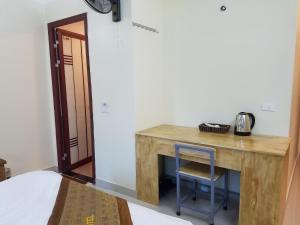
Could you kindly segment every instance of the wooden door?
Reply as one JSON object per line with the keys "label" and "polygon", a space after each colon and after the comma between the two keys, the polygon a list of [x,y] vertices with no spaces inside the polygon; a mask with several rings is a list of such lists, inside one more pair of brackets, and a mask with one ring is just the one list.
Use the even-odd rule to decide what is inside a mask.
{"label": "wooden door", "polygon": [[92,142],[90,108],[89,87],[86,54],[86,41],[85,36],[67,31],[57,29],[58,52],[60,77],[61,108],[62,112],[63,134],[63,168],[63,172],[68,172],[75,168],[92,160]]}

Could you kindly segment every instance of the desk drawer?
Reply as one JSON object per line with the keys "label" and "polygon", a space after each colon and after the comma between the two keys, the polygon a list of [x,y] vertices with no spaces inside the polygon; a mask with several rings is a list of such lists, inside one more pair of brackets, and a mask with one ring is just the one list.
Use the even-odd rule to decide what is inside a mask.
{"label": "desk drawer", "polygon": [[[240,151],[227,149],[223,148],[216,148],[216,151],[215,158],[216,156],[215,165],[219,167],[235,170],[238,171],[241,171],[241,167],[242,155]],[[157,152],[158,154],[173,157],[175,157],[175,141],[172,141],[163,139],[153,138],[153,146]],[[198,154],[190,153],[186,153],[182,155],[181,154],[181,158],[186,160],[207,164],[209,164],[209,160],[207,156],[207,155]],[[215,148],[216,147],[210,146],[207,147],[211,147]]]}

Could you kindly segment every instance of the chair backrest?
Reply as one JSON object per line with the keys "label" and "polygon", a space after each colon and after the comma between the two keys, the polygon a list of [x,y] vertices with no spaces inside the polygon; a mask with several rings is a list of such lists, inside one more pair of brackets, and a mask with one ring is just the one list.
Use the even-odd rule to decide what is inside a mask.
{"label": "chair backrest", "polygon": [[193,152],[197,154],[203,158],[203,156],[208,156],[205,158],[209,159],[210,165],[210,173],[211,181],[213,181],[215,176],[215,156],[216,150],[213,148],[202,146],[191,145],[189,144],[177,143],[175,144],[176,162],[176,172],[178,172],[180,168],[181,159],[180,158],[180,154],[185,151],[185,152],[190,151],[188,152]]}

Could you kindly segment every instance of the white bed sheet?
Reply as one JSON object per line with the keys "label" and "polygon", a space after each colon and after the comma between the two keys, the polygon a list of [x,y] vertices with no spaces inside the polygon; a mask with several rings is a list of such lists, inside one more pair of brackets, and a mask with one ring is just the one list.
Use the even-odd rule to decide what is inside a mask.
{"label": "white bed sheet", "polygon": [[[48,221],[53,209],[62,177],[56,173],[48,171],[37,171],[15,177],[0,183],[0,225],[16,224],[19,225],[47,225]],[[134,225],[192,225],[192,223],[173,217],[162,214],[150,209],[129,202],[128,204],[132,219]]]}

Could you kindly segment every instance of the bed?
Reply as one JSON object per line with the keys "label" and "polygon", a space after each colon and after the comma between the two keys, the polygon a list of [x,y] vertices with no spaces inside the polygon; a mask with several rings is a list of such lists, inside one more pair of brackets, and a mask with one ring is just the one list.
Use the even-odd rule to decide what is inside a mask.
{"label": "bed", "polygon": [[[17,176],[0,183],[0,225],[14,224],[23,225],[46,225],[52,222],[49,221],[57,219],[57,215],[62,213],[70,216],[71,218],[73,212],[66,207],[62,210],[57,210],[62,206],[59,195],[65,197],[70,194],[65,194],[62,188],[64,182],[68,182],[76,187],[81,192],[88,190],[92,190],[96,191],[95,195],[91,194],[91,201],[98,195],[112,200],[114,197],[95,189],[91,188],[86,185],[75,182],[61,176],[61,175],[54,172],[46,171],[37,171]],[[131,222],[134,225],[192,225],[191,223],[177,218],[162,214],[144,207],[121,199],[116,200],[124,203],[123,206],[127,206]],[[100,222],[94,219],[92,214],[84,214],[84,206],[81,206],[83,220],[77,224],[89,225],[98,224],[105,225],[124,224],[116,222]],[[112,207],[110,206],[104,206],[105,210],[101,209],[103,213],[102,217],[106,219],[106,215]],[[73,222],[64,223],[64,225],[74,225],[77,223]],[[62,223],[52,221],[53,224],[58,225]],[[95,213],[99,213],[101,206],[98,211],[97,205]],[[75,197],[73,203],[77,203]],[[79,203],[84,205],[86,201]],[[131,223],[128,222],[125,222],[126,225]]]}

